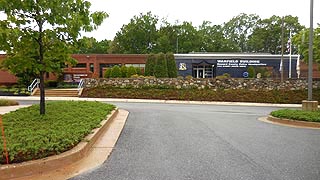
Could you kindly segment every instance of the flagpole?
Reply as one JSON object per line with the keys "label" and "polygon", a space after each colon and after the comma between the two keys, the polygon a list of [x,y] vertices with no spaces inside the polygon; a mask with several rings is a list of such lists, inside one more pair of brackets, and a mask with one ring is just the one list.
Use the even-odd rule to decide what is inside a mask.
{"label": "flagpole", "polygon": [[290,37],[289,41],[290,45],[289,43],[289,79],[291,79],[291,72],[292,74],[291,70],[292,64],[291,65],[292,61],[292,55],[291,57],[292,53],[292,41],[291,43],[292,33],[290,28],[290,35],[289,39]]}
{"label": "flagpole", "polygon": [[284,67],[283,67],[284,65],[283,60],[284,62],[283,58],[284,48],[284,39],[283,41],[284,37],[284,17],[282,17],[282,25],[281,40],[281,64],[280,62],[281,66],[280,68],[281,72],[281,82],[283,82],[284,78],[284,74],[283,70],[284,72]]}

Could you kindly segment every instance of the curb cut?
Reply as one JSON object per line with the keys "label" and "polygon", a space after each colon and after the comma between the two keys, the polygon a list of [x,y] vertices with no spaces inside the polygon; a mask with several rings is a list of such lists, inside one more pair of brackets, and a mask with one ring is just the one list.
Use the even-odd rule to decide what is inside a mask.
{"label": "curb cut", "polygon": [[294,120],[290,119],[280,118],[274,117],[270,115],[267,117],[263,117],[259,118],[259,120],[265,122],[280,125],[291,127],[299,128],[316,129],[320,129],[320,123],[313,122],[301,121]]}
{"label": "curb cut", "polygon": [[58,155],[56,155],[37,160],[20,163],[5,165],[0,165],[0,180],[4,179],[23,178],[21,177],[31,176],[37,174],[43,174],[57,169],[61,167],[61,165],[66,166],[80,160],[88,155],[89,151],[97,140],[105,131],[117,115],[119,111],[117,108],[108,115],[106,119],[101,122],[101,127],[94,129],[92,133],[86,136],[83,141],[81,141],[78,145],[71,149]]}

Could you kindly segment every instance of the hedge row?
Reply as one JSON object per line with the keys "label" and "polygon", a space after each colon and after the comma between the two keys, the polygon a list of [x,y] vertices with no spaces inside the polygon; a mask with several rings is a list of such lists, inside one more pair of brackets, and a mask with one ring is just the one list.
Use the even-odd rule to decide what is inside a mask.
{"label": "hedge row", "polygon": [[[181,100],[204,101],[215,101],[238,102],[244,102],[267,103],[281,103],[300,104],[303,100],[307,99],[307,91],[305,90],[290,91],[286,90],[259,91],[245,90],[221,90],[215,91],[208,89],[179,89],[181,90],[166,88],[154,88],[144,88],[140,89],[130,88],[117,88],[109,86],[102,87],[90,88],[85,88],[82,94],[82,97],[112,98],[118,98],[141,99],[152,99],[175,100]],[[314,89],[314,100],[320,101],[320,89]]]}

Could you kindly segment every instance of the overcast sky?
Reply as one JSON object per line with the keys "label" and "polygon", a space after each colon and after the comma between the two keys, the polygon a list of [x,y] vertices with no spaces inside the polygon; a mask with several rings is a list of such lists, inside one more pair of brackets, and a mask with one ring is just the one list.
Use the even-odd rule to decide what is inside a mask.
{"label": "overcast sky", "polygon": [[[107,39],[112,40],[116,33],[124,24],[128,24],[131,18],[135,15],[137,15],[151,11],[153,15],[157,15],[160,19],[166,17],[169,22],[173,24],[177,20],[180,22],[187,21],[191,21],[195,27],[201,25],[204,20],[212,22],[214,24],[221,24],[242,13],[251,14],[256,14],[263,18],[268,18],[274,15],[280,16],[289,15],[298,16],[300,23],[308,27],[310,26],[310,0],[195,0],[131,0],[88,0],[92,3],[91,10],[96,11],[105,11],[110,15],[99,28],[99,29],[89,34],[85,34],[86,36],[93,37],[100,41],[100,40]],[[314,0],[314,27],[317,27],[316,23],[320,23],[320,0]]]}

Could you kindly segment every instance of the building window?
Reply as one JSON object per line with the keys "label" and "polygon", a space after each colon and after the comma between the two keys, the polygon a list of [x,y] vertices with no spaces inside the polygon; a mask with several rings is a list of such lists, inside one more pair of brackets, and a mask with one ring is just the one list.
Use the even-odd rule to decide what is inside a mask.
{"label": "building window", "polygon": [[145,68],[145,64],[125,64],[126,67],[130,67],[130,66],[142,68]]}
{"label": "building window", "polygon": [[90,71],[93,72],[94,72],[94,64],[92,63],[90,63]]}
{"label": "building window", "polygon": [[86,63],[79,63],[74,66],[77,68],[86,68]]}

